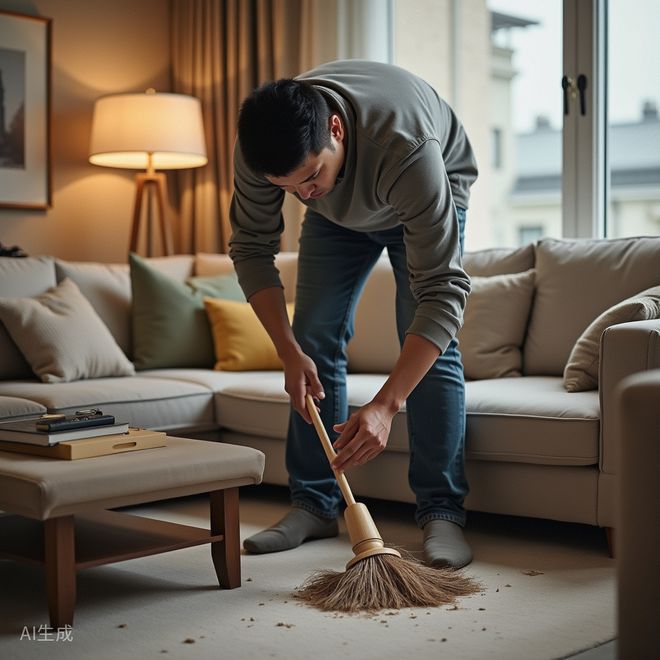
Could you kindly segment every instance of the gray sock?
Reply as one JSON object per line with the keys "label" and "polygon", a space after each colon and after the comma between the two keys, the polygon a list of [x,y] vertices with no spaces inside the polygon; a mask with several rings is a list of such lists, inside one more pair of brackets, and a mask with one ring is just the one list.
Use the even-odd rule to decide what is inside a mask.
{"label": "gray sock", "polygon": [[459,524],[444,520],[431,520],[423,527],[424,537],[424,552],[427,563],[435,568],[448,567],[458,569],[470,563],[473,557],[472,552],[464,537],[462,529]]}
{"label": "gray sock", "polygon": [[249,553],[258,554],[282,551],[297,547],[306,540],[333,537],[338,535],[338,524],[336,519],[323,518],[301,508],[293,507],[285,517],[273,526],[244,540],[243,546]]}

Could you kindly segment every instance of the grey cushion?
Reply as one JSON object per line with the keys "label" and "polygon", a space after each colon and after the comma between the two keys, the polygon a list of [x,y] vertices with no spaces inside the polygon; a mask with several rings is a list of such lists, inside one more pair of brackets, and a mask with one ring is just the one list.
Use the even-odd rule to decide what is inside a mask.
{"label": "grey cushion", "polygon": [[535,260],[534,244],[529,244],[518,248],[493,248],[470,252],[466,252],[463,257],[463,267],[470,276],[486,277],[505,274],[523,272],[534,268]]}
{"label": "grey cushion", "polygon": [[46,412],[46,407],[36,402],[21,398],[10,396],[0,396],[0,417],[3,421],[16,418],[33,415],[38,415]]}
{"label": "grey cushion", "polygon": [[173,380],[158,380],[135,376],[133,377],[99,379],[66,383],[48,384],[35,381],[0,381],[0,395],[29,398],[55,412],[72,412],[79,408],[100,407],[105,413],[114,414],[118,421],[127,422],[136,426],[164,429],[196,427],[211,428],[214,424],[212,392],[205,386]]}
{"label": "grey cushion", "polygon": [[643,290],[660,284],[660,238],[641,237],[617,239],[543,239],[536,246],[536,290],[528,332],[523,353],[524,373],[528,375],[562,375],[570,353],[578,338],[588,325],[604,311],[618,302]]}
{"label": "grey cushion", "polygon": [[[570,394],[565,391],[561,377],[528,377],[495,379],[469,382],[466,387],[467,405],[467,457],[475,459],[554,465],[592,465],[598,462],[599,417],[598,394],[593,392]],[[285,440],[290,407],[283,385],[282,372],[265,372],[256,379],[226,379],[216,387],[216,409],[219,424],[230,431]],[[350,413],[370,400],[382,385],[386,377],[382,375],[350,374],[347,379]],[[394,418],[387,451],[408,452],[408,446],[405,406]]]}
{"label": "grey cushion", "polygon": [[37,376],[47,383],[63,382],[111,376],[133,375],[135,371],[133,366],[123,353],[106,327],[73,281],[67,278],[51,289],[33,298],[5,299],[0,300],[0,318]]}
{"label": "grey cushion", "polygon": [[[49,257],[17,258],[1,257],[0,262],[0,298],[12,298],[33,297],[56,285],[55,271],[53,259]],[[0,321],[0,379],[27,378],[32,378],[34,375],[29,365],[7,331]]]}
{"label": "grey cushion", "polygon": [[117,343],[126,355],[130,357],[132,353],[130,320],[131,300],[131,290],[128,264],[110,264],[75,262],[56,260],[55,265],[58,282],[68,277],[75,282],[110,331]]}
{"label": "grey cushion", "polygon": [[564,383],[567,391],[572,392],[597,389],[600,357],[600,342],[602,334],[608,327],[628,322],[641,321],[660,318],[660,286],[647,289],[609,308],[593,321],[582,334],[571,351],[564,373]]}
{"label": "grey cushion", "polygon": [[459,346],[463,360],[465,377],[469,379],[480,379],[522,376],[522,350],[534,291],[534,269],[521,273],[517,273],[471,278],[471,291],[466,304],[463,326],[458,334]]}

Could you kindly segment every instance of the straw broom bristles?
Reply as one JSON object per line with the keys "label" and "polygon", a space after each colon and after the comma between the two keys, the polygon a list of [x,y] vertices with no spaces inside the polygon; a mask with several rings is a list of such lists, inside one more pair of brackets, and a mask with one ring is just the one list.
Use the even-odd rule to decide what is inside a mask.
{"label": "straw broom bristles", "polygon": [[327,611],[357,612],[362,610],[373,611],[384,609],[400,609],[406,607],[431,607],[453,603],[457,597],[473,594],[481,589],[481,585],[461,572],[447,568],[431,568],[412,558],[404,558],[382,553],[360,560],[343,573],[331,570],[320,571],[310,576],[295,592],[295,596],[312,606]]}
{"label": "straw broom bristles", "polygon": [[[332,469],[347,505],[344,514],[355,557],[347,563],[347,571],[339,572],[329,570],[317,572],[308,578],[295,592],[295,596],[313,606],[325,610],[356,612],[363,610],[398,609],[405,607],[427,607],[453,603],[457,597],[472,594],[480,590],[481,586],[471,578],[456,570],[444,568],[440,569],[428,567],[411,557],[402,557],[400,552],[386,547],[365,505],[356,503],[345,475]],[[306,397],[306,405],[326,455],[331,465],[336,455],[312,398],[308,393]]]}

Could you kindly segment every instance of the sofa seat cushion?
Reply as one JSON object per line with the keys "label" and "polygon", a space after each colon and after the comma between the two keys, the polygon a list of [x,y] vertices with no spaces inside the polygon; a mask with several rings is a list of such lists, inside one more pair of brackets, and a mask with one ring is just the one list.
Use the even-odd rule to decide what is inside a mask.
{"label": "sofa seat cushion", "polygon": [[64,383],[48,384],[35,381],[0,381],[0,395],[23,397],[32,400],[54,412],[73,412],[80,408],[99,407],[106,413],[115,415],[117,421],[127,422],[134,426],[171,430],[172,429],[197,427],[208,428],[214,426],[213,395],[210,389],[202,385],[174,380],[135,377],[105,378]]}
{"label": "sofa seat cushion", "polygon": [[[599,405],[597,392],[566,393],[560,377],[523,377],[468,382],[466,386],[467,406],[467,455],[469,459],[564,465],[591,465],[598,462],[599,425]],[[281,372],[259,372],[257,377],[250,377],[246,374],[223,374],[214,380],[216,416],[220,427],[236,432],[285,440],[289,416],[289,405]],[[350,413],[367,403],[384,383],[386,376],[378,374],[348,374],[348,396]],[[405,407],[394,418],[387,451],[408,452],[408,440]],[[198,378],[211,382],[199,373]]]}
{"label": "sofa seat cushion", "polygon": [[48,411],[45,406],[36,402],[25,399],[12,396],[0,396],[0,418],[4,421],[25,416],[34,415],[39,415]]}
{"label": "sofa seat cushion", "polygon": [[467,415],[467,457],[472,459],[559,465],[591,465],[598,463],[599,449],[599,404],[598,393],[593,391],[573,393],[566,392],[561,377],[524,377],[476,381],[466,383]]}

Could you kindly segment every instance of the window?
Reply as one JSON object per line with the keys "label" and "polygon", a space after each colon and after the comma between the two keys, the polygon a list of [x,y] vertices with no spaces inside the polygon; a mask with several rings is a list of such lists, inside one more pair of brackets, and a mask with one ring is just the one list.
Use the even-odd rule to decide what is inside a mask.
{"label": "window", "polygon": [[518,244],[542,227],[543,235],[561,237],[619,236],[660,233],[660,41],[656,38],[660,19],[660,1],[638,0],[633,7],[625,0],[487,0],[472,3],[459,0],[354,0],[351,6],[360,4],[387,15],[388,30],[379,29],[380,39],[387,43],[388,60],[425,78],[451,104],[464,125],[477,157],[481,176],[472,188],[466,233],[466,249]]}
{"label": "window", "polygon": [[477,158],[480,174],[472,189],[466,229],[466,249],[472,250],[499,245],[516,245],[520,240],[519,228],[531,217],[539,218],[548,234],[561,235],[562,126],[560,81],[562,73],[562,0],[489,0],[485,2],[439,2],[435,0],[396,0],[394,7],[394,37],[393,62],[424,77],[454,109],[465,127]]}
{"label": "window", "polygon": [[657,31],[660,24],[660,4],[655,0],[637,0],[634,12],[625,0],[609,0],[607,8],[607,127],[606,131],[607,167],[605,174],[606,216],[605,230],[608,237],[660,234],[660,119],[659,115],[660,95],[660,43],[657,38]]}
{"label": "window", "polygon": [[492,137],[491,151],[492,159],[491,165],[495,169],[502,169],[502,130],[498,128],[493,128],[491,133]]}
{"label": "window", "polygon": [[543,226],[539,225],[532,225],[528,226],[522,226],[518,227],[518,242],[520,246],[530,243],[534,243],[546,235]]}

